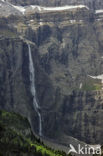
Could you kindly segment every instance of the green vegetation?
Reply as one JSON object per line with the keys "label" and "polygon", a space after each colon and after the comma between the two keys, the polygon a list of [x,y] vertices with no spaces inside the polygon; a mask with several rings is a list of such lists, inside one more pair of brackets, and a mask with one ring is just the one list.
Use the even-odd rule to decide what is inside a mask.
{"label": "green vegetation", "polygon": [[97,90],[101,90],[102,88],[102,84],[101,86],[100,80],[88,79],[83,85],[82,90],[88,91]]}
{"label": "green vegetation", "polygon": [[64,152],[56,151],[52,149],[51,149],[42,143],[41,144],[40,139],[38,139],[33,135],[29,124],[26,118],[22,117],[21,116],[14,113],[7,112],[3,111],[0,111],[0,156],[25,156],[26,153],[26,156],[64,156],[66,155]]}
{"label": "green vegetation", "polygon": [[12,38],[10,37],[14,38],[18,36],[17,35],[12,29],[12,32],[9,28],[7,29],[1,29],[0,32],[0,37],[3,36],[9,37]]}

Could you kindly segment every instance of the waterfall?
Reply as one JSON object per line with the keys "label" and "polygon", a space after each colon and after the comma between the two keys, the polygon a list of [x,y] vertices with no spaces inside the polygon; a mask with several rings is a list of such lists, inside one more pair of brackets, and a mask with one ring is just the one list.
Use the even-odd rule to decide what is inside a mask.
{"label": "waterfall", "polygon": [[33,62],[31,52],[31,48],[29,44],[28,43],[29,57],[29,65],[30,79],[30,87],[31,93],[33,97],[33,106],[38,116],[39,120],[39,135],[42,136],[42,124],[41,115],[39,109],[40,111],[40,108],[38,104],[36,95],[35,80],[35,70],[33,64]]}

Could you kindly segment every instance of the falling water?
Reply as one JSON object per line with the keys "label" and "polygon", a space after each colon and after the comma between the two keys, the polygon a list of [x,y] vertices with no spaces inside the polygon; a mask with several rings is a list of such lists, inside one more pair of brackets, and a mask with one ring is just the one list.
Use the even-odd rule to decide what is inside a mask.
{"label": "falling water", "polygon": [[42,125],[41,116],[40,111],[39,113],[40,108],[38,104],[36,96],[35,81],[35,70],[33,65],[33,61],[32,58],[30,45],[28,43],[29,57],[29,64],[30,78],[30,85],[31,93],[33,97],[33,106],[38,116],[39,120],[39,135],[42,136]]}

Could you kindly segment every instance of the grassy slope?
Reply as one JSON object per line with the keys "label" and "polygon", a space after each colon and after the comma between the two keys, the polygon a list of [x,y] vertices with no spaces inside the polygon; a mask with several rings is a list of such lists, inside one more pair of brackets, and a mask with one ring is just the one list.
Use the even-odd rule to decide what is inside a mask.
{"label": "grassy slope", "polygon": [[57,151],[52,150],[46,146],[41,143],[40,140],[36,139],[36,138],[32,133],[30,126],[26,118],[22,117],[21,116],[14,113],[4,112],[6,111],[0,111],[0,156],[36,156],[40,155],[55,156],[60,156],[64,155],[65,156],[65,153]]}
{"label": "grassy slope", "polygon": [[102,85],[100,80],[96,79],[88,78],[88,79],[84,81],[86,82],[84,82],[82,87],[81,90],[86,91],[100,90],[102,89]]}

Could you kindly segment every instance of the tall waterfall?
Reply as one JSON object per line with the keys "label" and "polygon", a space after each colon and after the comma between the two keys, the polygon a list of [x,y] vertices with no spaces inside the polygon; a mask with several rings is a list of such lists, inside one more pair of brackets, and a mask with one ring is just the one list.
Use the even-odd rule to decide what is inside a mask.
{"label": "tall waterfall", "polygon": [[29,44],[28,43],[29,57],[29,65],[30,79],[30,85],[31,93],[33,97],[33,106],[38,116],[39,120],[39,135],[42,136],[42,123],[41,116],[40,111],[39,113],[40,108],[37,101],[36,95],[35,80],[35,69],[34,69],[32,57],[31,52],[31,48]]}

